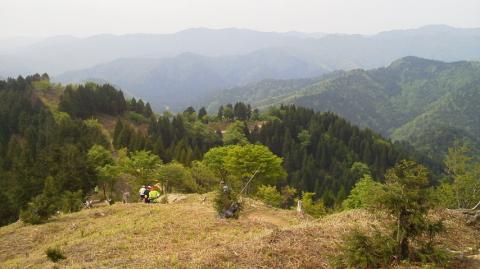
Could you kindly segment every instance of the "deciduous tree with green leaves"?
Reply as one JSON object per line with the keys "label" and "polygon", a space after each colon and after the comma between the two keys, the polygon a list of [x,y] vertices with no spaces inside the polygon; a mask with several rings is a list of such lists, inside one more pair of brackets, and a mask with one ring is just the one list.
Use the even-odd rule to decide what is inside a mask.
{"label": "deciduous tree with green leaves", "polygon": [[254,178],[249,185],[250,186],[247,190],[255,191],[259,185],[275,185],[277,181],[285,177],[286,173],[282,166],[282,159],[271,152],[266,146],[260,145],[247,144],[242,146],[238,145],[233,145],[213,148],[205,154],[203,161],[207,167],[211,168],[224,181],[231,177],[243,185],[247,183],[254,173],[256,173]]}
{"label": "deciduous tree with green leaves", "polygon": [[380,183],[373,180],[372,176],[368,174],[364,174],[363,178],[362,178],[356,183],[354,188],[351,191],[348,197],[344,200],[342,205],[345,209],[366,208],[371,206],[375,203],[375,199],[384,192],[383,188],[383,184]]}
{"label": "deciduous tree with green leaves", "polygon": [[246,126],[244,122],[238,121],[236,121],[230,125],[229,126],[226,130],[226,131],[223,137],[223,141],[225,145],[232,145],[237,144],[244,145],[249,143],[249,142],[245,133]]}
{"label": "deciduous tree with green leaves", "polygon": [[109,190],[111,196],[112,191],[118,175],[119,173],[119,167],[115,165],[113,157],[110,151],[100,145],[95,145],[91,147],[87,154],[87,159],[90,164],[94,166],[98,176],[99,181],[99,185],[102,186],[103,193],[104,199],[108,199],[107,190]]}
{"label": "deciduous tree with green leaves", "polygon": [[159,171],[162,165],[162,161],[157,155],[153,154],[149,151],[142,150],[131,153],[130,157],[125,157],[121,162],[122,171],[127,174],[131,175],[135,184],[139,186],[151,183],[152,180],[158,179]]}
{"label": "deciduous tree with green leaves", "polygon": [[236,145],[229,147],[228,153],[225,157],[225,166],[231,175],[240,180],[244,185],[256,171],[257,173],[255,177],[249,185],[246,191],[255,191],[259,185],[275,185],[278,180],[282,179],[287,175],[282,165],[282,159],[271,152],[266,146],[260,145],[247,144],[242,146]]}
{"label": "deciduous tree with green leaves", "polygon": [[[449,148],[444,162],[447,168],[447,171],[453,180],[451,184],[451,190],[453,190],[454,198],[456,202],[455,208],[473,208],[480,200],[480,163],[477,163],[471,155],[471,149],[465,145],[457,145],[457,147]],[[449,190],[449,186],[443,186],[443,191],[447,191]],[[446,192],[442,194],[448,194]]]}
{"label": "deciduous tree with green leaves", "polygon": [[172,162],[167,164],[163,165],[159,168],[157,177],[159,181],[166,185],[167,189],[176,191],[177,192],[195,192],[199,189],[191,174],[189,170],[181,164],[177,162]]}

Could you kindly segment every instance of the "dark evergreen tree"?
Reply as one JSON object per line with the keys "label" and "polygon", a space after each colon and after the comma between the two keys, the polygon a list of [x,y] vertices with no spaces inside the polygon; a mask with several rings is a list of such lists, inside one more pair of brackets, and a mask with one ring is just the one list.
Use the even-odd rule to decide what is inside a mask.
{"label": "dark evergreen tree", "polygon": [[223,120],[224,118],[224,109],[223,105],[221,105],[218,110],[217,117],[218,120]]}
{"label": "dark evergreen tree", "polygon": [[198,113],[198,119],[201,119],[199,120],[203,119],[203,117],[207,115],[207,111],[206,111],[205,107],[201,107]]}

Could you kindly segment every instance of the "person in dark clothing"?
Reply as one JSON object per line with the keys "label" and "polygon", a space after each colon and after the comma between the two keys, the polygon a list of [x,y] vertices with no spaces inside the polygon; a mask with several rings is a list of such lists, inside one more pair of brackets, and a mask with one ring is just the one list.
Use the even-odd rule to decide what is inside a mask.
{"label": "person in dark clothing", "polygon": [[151,186],[147,186],[145,191],[144,194],[144,202],[146,203],[150,203],[149,195],[150,189],[151,191]]}

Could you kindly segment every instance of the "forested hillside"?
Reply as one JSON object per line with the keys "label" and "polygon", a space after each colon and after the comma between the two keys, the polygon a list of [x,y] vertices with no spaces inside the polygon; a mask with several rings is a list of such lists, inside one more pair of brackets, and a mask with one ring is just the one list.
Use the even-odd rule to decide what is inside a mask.
{"label": "forested hillside", "polygon": [[[314,80],[306,86],[300,84],[296,81],[274,81],[270,83],[263,82],[242,88],[236,88],[225,91],[215,99],[230,102],[249,100],[254,107],[266,107],[273,104],[293,104],[312,108],[317,111],[332,111],[359,125],[368,127],[393,139],[408,141],[434,155],[433,147],[441,145],[438,156],[442,156],[455,139],[466,139],[477,146],[479,142],[478,117],[476,111],[479,101],[478,78],[480,74],[480,64],[476,62],[459,62],[447,63],[412,57],[408,57],[397,60],[385,68],[334,73]],[[265,92],[271,94],[280,88],[279,94],[264,98],[253,99],[252,96],[263,96]]]}
{"label": "forested hillside", "polygon": [[[0,81],[0,180],[3,224],[14,221],[21,210],[26,208],[29,202],[58,204],[62,201],[91,194],[95,186],[103,186],[105,195],[108,187],[114,198],[117,178],[124,178],[116,169],[127,169],[145,181],[159,176],[146,172],[163,163],[160,176],[169,178],[171,187],[192,191],[209,191],[219,179],[213,170],[209,170],[209,160],[203,163],[194,160],[202,160],[205,153],[215,146],[257,143],[265,144],[274,154],[284,158],[280,162],[287,176],[273,183],[279,188],[288,186],[293,187],[299,192],[316,192],[314,198],[324,201],[327,207],[339,206],[357,180],[366,172],[382,179],[384,171],[401,158],[422,159],[403,146],[395,145],[369,130],[363,130],[332,114],[316,113],[312,110],[292,106],[282,107],[260,114],[244,103],[229,104],[222,108],[217,115],[209,115],[203,107],[197,112],[191,107],[176,115],[166,112],[161,115],[154,114],[148,103],[134,99],[126,100],[122,93],[109,85],[86,84],[65,86],[50,83],[47,74]],[[267,154],[263,148],[252,146],[250,154]],[[110,154],[114,156],[99,162],[103,157]],[[113,157],[118,163],[113,170]],[[238,149],[225,147],[228,151]]]}
{"label": "forested hillside", "polygon": [[108,146],[108,141],[94,122],[75,119],[64,113],[50,111],[38,97],[33,94],[32,83],[48,77],[30,76],[25,78],[11,79],[0,81],[0,126],[0,195],[2,207],[1,225],[17,220],[20,209],[26,206],[28,202],[43,191],[44,186],[47,181],[61,194],[82,191],[86,193],[95,186],[96,182],[95,170],[87,164],[85,153],[95,144]]}
{"label": "forested hillside", "polygon": [[283,106],[272,111],[272,116],[276,118],[253,133],[254,141],[258,141],[266,145],[276,154],[284,158],[284,166],[288,173],[286,184],[302,190],[315,193],[329,207],[339,205],[350,191],[354,184],[365,174],[370,174],[377,178],[382,179],[387,168],[392,166],[401,159],[413,158],[413,154],[409,154],[399,145],[394,145],[389,141],[369,130],[364,130],[331,113],[316,113],[310,109],[292,106]]}

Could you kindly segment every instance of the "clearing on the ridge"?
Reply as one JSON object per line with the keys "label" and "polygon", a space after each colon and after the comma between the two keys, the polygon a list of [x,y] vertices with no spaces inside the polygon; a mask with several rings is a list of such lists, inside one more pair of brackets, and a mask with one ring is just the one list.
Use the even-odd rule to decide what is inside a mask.
{"label": "clearing on the ridge", "polygon": [[[327,256],[335,254],[343,234],[350,229],[357,226],[367,230],[380,221],[362,210],[348,211],[331,215],[319,220],[307,219],[299,219],[294,211],[270,208],[257,201],[247,199],[245,209],[238,220],[226,220],[217,218],[211,204],[212,194],[208,195],[207,202],[202,203],[203,195],[188,195],[183,200],[169,204],[118,204],[96,208],[53,218],[49,223],[35,226],[25,225],[20,222],[0,228],[0,268],[48,268],[54,265],[46,258],[45,250],[50,247],[60,247],[67,258],[57,263],[60,268],[131,268],[139,266],[144,268],[329,268]],[[478,231],[463,224],[463,215],[450,211],[443,211],[437,214],[448,219],[446,225],[450,234],[441,239],[444,244],[457,251],[479,247],[480,239],[475,236]]]}

